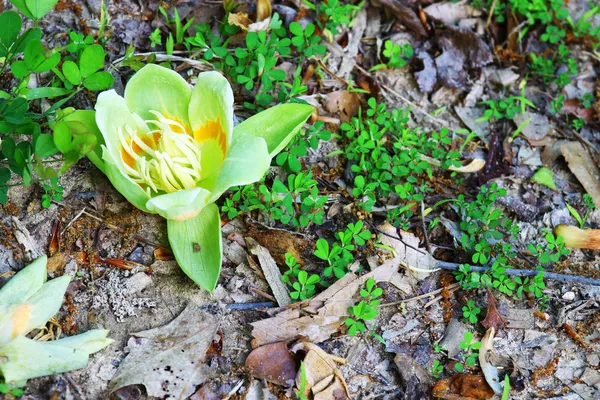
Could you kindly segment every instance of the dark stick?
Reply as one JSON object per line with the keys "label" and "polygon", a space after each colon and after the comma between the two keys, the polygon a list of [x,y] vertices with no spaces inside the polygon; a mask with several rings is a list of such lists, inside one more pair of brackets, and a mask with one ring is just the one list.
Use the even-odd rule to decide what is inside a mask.
{"label": "dark stick", "polygon": [[[567,281],[596,286],[600,286],[600,280],[596,279],[573,275],[561,274],[549,272],[544,272],[544,278],[562,281]],[[506,275],[513,276],[536,276],[540,271],[536,270],[520,269],[506,269],[505,271]],[[460,265],[460,264],[453,263],[442,261],[438,261],[437,267],[446,270],[458,270]],[[485,272],[491,269],[490,268],[478,266],[470,266],[470,271],[477,272]]]}
{"label": "dark stick", "polygon": [[[561,281],[565,281],[596,286],[600,286],[600,280],[591,278],[583,277],[575,275],[560,274],[544,271],[544,278]],[[522,269],[513,269],[507,268],[505,271],[506,275],[513,276],[536,276],[539,272],[538,270]],[[419,253],[426,254],[425,252],[406,243],[399,237],[385,233],[378,229],[374,224],[367,220],[367,223],[378,232],[384,235],[399,241],[403,243],[406,246],[411,248]],[[461,264],[447,262],[437,260],[437,267],[446,270],[458,270]],[[486,272],[491,268],[478,266],[470,266],[470,271],[477,272]]]}
{"label": "dark stick", "polygon": [[239,303],[227,304],[226,307],[228,309],[234,311],[255,310],[263,308],[269,308],[276,307],[276,304],[272,302],[262,302],[258,303]]}

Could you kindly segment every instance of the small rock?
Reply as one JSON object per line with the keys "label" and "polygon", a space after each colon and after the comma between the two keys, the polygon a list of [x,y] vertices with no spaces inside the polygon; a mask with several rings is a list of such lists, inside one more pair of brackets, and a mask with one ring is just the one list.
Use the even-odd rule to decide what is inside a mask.
{"label": "small rock", "polygon": [[151,284],[152,284],[152,278],[143,272],[138,272],[132,276],[127,279],[125,283],[126,288],[124,292],[125,295],[131,295],[139,293]]}
{"label": "small rock", "polygon": [[584,371],[584,372],[580,378],[583,382],[590,386],[595,386],[600,388],[600,372],[599,372],[594,369],[588,367]]}
{"label": "small rock", "polygon": [[468,330],[467,326],[463,323],[457,319],[453,319],[449,324],[446,330],[444,337],[440,343],[440,345],[448,351],[448,357],[453,358],[461,351],[460,342],[464,339],[464,335]]}
{"label": "small rock", "polygon": [[552,345],[557,341],[557,337],[555,335],[533,330],[525,330],[523,342],[521,344],[521,348],[544,347]]}
{"label": "small rock", "polygon": [[562,296],[562,299],[569,301],[573,301],[575,298],[575,293],[571,291],[567,292]]}
{"label": "small rock", "polygon": [[524,113],[519,113],[514,116],[513,120],[518,127],[525,123],[529,119],[530,119],[529,123],[523,128],[521,132],[527,139],[534,140],[540,140],[543,138],[554,129],[549,120],[546,116],[532,112],[526,112]]}
{"label": "small rock", "polygon": [[589,354],[585,357],[587,358],[587,362],[592,366],[599,366],[600,364],[600,355],[596,353],[591,353],[593,354]]}

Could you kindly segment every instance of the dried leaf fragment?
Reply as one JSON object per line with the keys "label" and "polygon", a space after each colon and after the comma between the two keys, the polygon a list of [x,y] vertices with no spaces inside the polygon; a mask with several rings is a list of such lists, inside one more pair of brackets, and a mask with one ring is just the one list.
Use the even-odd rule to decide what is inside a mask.
{"label": "dried leaf fragment", "polygon": [[592,198],[596,207],[600,207],[600,172],[591,158],[579,142],[568,142],[561,145],[561,151],[567,162],[570,170],[576,177]]}
{"label": "dried leaf fragment", "polygon": [[488,288],[488,306],[486,318],[482,321],[482,325],[487,329],[493,327],[497,331],[506,326],[507,324],[499,313],[496,306],[496,299]]}
{"label": "dried leaf fragment", "polygon": [[296,376],[296,368],[295,363],[289,351],[285,342],[279,342],[262,346],[255,349],[248,355],[245,364],[249,369],[251,374],[258,378],[264,379],[277,385],[288,386],[293,382]]}
{"label": "dried leaf fragment", "polygon": [[432,389],[432,394],[434,398],[449,400],[483,400],[492,398],[495,394],[493,390],[489,386],[483,377],[478,375],[464,374],[454,374],[451,377],[438,381]]}

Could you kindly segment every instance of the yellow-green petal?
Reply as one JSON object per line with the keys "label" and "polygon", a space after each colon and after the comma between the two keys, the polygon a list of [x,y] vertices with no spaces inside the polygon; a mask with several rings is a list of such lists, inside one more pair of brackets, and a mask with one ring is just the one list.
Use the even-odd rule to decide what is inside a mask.
{"label": "yellow-green petal", "polygon": [[148,200],[146,207],[151,213],[156,213],[169,220],[176,220],[181,221],[196,217],[208,203],[210,196],[210,191],[200,188],[186,189],[171,193],[159,195]]}
{"label": "yellow-green petal", "polygon": [[40,257],[24,268],[20,271],[3,286],[0,290],[0,314],[3,314],[11,306],[17,303],[24,302],[40,289],[46,280],[47,276],[46,270],[47,258],[45,255]]}
{"label": "yellow-green petal", "polygon": [[114,340],[106,338],[108,331],[104,330],[92,330],[84,334],[48,342],[35,341],[24,336],[19,336],[4,346],[0,346],[0,358],[4,359],[0,364],[0,371],[6,383],[13,385],[17,384],[24,385],[26,380],[33,378],[80,369],[87,365],[90,353],[97,351],[109,345]]}
{"label": "yellow-green petal", "polygon": [[198,285],[208,291],[213,291],[217,284],[222,262],[222,245],[220,217],[218,207],[213,203],[205,207],[199,215],[194,218],[183,221],[167,220],[169,241],[175,257],[181,269]]}
{"label": "yellow-green petal", "polygon": [[271,160],[265,140],[261,137],[244,134],[240,134],[233,139],[235,140],[219,172],[211,190],[212,194],[210,202],[214,202],[228,189],[233,186],[250,184],[259,181],[269,169]]}
{"label": "yellow-green petal", "polygon": [[15,304],[4,314],[0,318],[0,345],[7,343],[19,335],[25,335],[34,329],[43,327],[50,318],[58,312],[63,301],[64,294],[71,279],[69,275],[65,275],[47,282],[26,301]]}
{"label": "yellow-green petal", "polygon": [[109,151],[103,145],[103,156],[105,172],[106,175],[112,184],[132,205],[145,212],[152,212],[146,208],[146,204],[151,197],[136,183],[129,178],[115,163]]}
{"label": "yellow-green petal", "polygon": [[203,179],[209,178],[218,170],[225,158],[232,140],[233,124],[233,105],[234,101],[232,89],[226,78],[216,71],[200,73],[193,89],[189,105],[189,117],[193,135],[200,144],[202,153],[201,163]]}
{"label": "yellow-green petal", "polygon": [[184,125],[188,123],[188,107],[191,95],[191,89],[188,83],[176,72],[170,69],[154,64],[147,64],[134,75],[126,85],[125,94],[125,100],[130,111],[137,114],[145,120],[154,120],[156,116],[150,112],[155,111],[164,114],[168,119],[178,120]]}
{"label": "yellow-green petal", "polygon": [[315,110],[312,106],[300,104],[282,104],[270,108],[255,115],[242,122],[234,128],[234,137],[242,133],[244,133],[264,138],[267,144],[270,156],[273,157],[279,153],[290,141],[297,132],[305,125],[306,121]]}
{"label": "yellow-green petal", "polygon": [[128,126],[133,130],[137,132],[149,132],[148,127],[141,118],[129,111],[124,98],[119,95],[113,90],[102,92],[99,96],[95,107],[96,111],[96,122],[99,129],[103,136],[106,148],[110,154],[113,163],[122,169],[124,165],[121,154],[121,145],[119,139],[119,130],[120,128],[125,138],[128,134],[124,127]]}

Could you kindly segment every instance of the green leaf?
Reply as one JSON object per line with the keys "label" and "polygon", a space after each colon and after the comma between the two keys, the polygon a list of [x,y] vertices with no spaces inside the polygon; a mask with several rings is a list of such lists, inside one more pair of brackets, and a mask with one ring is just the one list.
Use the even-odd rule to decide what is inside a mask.
{"label": "green leaf", "polygon": [[43,158],[49,157],[57,153],[58,150],[54,143],[53,139],[53,135],[49,134],[41,134],[37,139],[35,145],[35,153],[38,157]]}
{"label": "green leaf", "polygon": [[194,218],[183,221],[168,220],[167,223],[169,240],[176,259],[182,270],[197,284],[201,287],[212,292],[216,286],[220,271],[222,259],[222,242],[220,218],[218,208],[215,204],[210,204],[204,208],[200,214]]}
{"label": "green leaf", "polygon": [[25,0],[10,0],[10,1],[22,14],[31,19],[35,19],[34,15],[32,13],[28,7]]}
{"label": "green leaf", "polygon": [[16,61],[11,64],[11,71],[13,74],[17,79],[21,79],[25,77],[29,72],[29,70],[26,65],[24,61]]}
{"label": "green leaf", "polygon": [[28,9],[31,13],[35,19],[40,19],[46,15],[54,6],[59,0],[25,0],[25,5],[26,3]]}
{"label": "green leaf", "polygon": [[114,78],[111,74],[107,72],[102,71],[100,72],[96,72],[86,77],[83,82],[84,87],[89,90],[96,91],[104,90],[108,89],[112,86],[114,82]]}
{"label": "green leaf", "polygon": [[233,136],[235,137],[242,133],[263,137],[266,141],[270,157],[276,156],[290,141],[293,137],[304,125],[314,110],[312,106],[300,104],[282,104],[270,108],[251,117],[241,123],[235,127]]}
{"label": "green leaf", "polygon": [[104,139],[95,121],[96,113],[92,110],[77,110],[63,118],[63,121],[68,122],[79,122],[85,126],[86,132],[90,132],[96,136],[96,145],[93,151],[86,154],[87,156],[94,165],[104,173],[105,171],[104,161],[102,159],[102,150],[101,146],[105,144]]}
{"label": "green leaf", "polygon": [[40,87],[29,90],[26,95],[26,99],[31,100],[43,98],[50,98],[59,96],[63,96],[71,93],[73,91],[68,89],[56,87]]}
{"label": "green leaf", "polygon": [[14,45],[13,53],[16,54],[22,53],[28,44],[33,40],[40,40],[42,36],[42,32],[41,32],[40,28],[33,28],[26,31],[20,36],[19,36]]}
{"label": "green leaf", "polygon": [[22,22],[20,16],[16,12],[12,11],[4,11],[0,16],[0,27],[3,27],[0,30],[0,46],[4,46],[7,51],[17,38],[22,26]]}
{"label": "green leaf", "polygon": [[82,77],[79,69],[76,63],[72,61],[68,60],[63,63],[62,71],[68,81],[74,85],[80,85]]}
{"label": "green leaf", "polygon": [[63,153],[67,153],[71,149],[72,139],[72,135],[69,126],[66,122],[61,121],[56,123],[54,127],[53,133],[54,143],[56,147],[59,151]]}
{"label": "green leaf", "polygon": [[89,76],[98,71],[104,67],[104,63],[105,53],[103,48],[99,44],[95,44],[85,48],[81,55],[79,63],[81,75],[84,79]]}
{"label": "green leaf", "polygon": [[543,167],[538,169],[531,178],[532,181],[545,186],[553,190],[557,188],[554,180],[553,173],[549,168]]}

